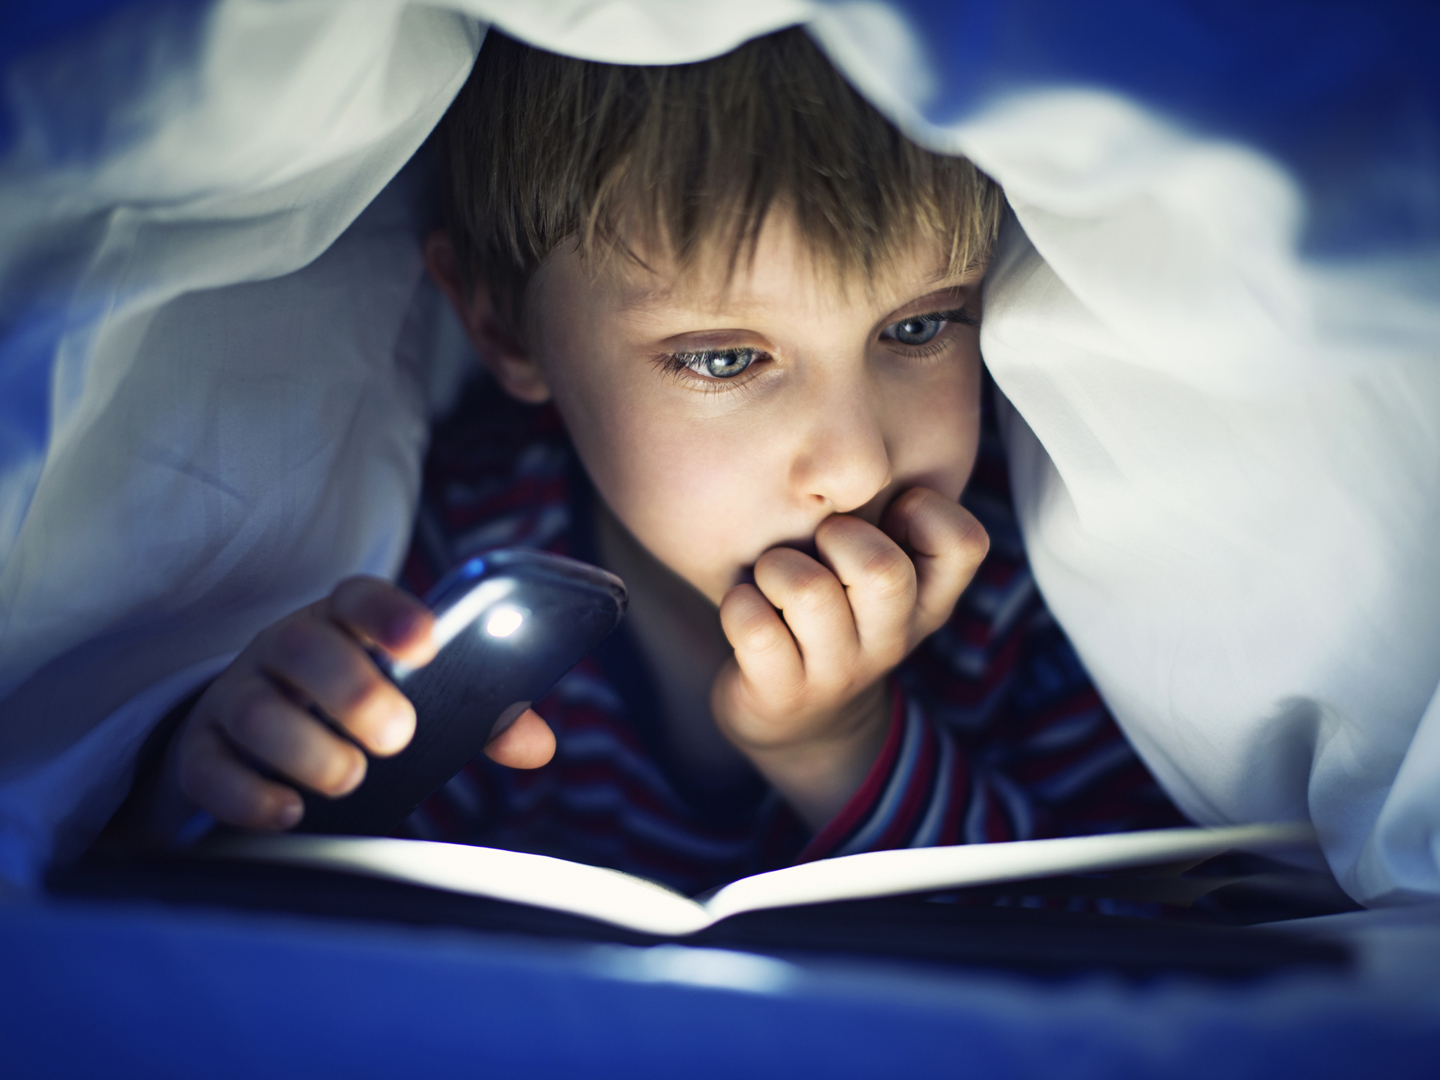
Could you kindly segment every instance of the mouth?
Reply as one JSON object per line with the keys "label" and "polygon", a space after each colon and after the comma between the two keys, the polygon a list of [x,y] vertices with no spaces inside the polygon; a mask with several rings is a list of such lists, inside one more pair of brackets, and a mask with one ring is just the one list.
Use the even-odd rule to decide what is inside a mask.
{"label": "mouth", "polygon": [[772,546],[777,548],[782,547],[799,551],[813,559],[818,559],[818,549],[813,537],[802,540],[791,540],[778,543]]}
{"label": "mouth", "polygon": [[[778,548],[787,548],[799,551],[819,562],[818,549],[812,536],[805,539],[795,539],[779,541],[767,547],[766,551]],[[754,562],[741,567],[737,573],[734,584],[755,584]]]}

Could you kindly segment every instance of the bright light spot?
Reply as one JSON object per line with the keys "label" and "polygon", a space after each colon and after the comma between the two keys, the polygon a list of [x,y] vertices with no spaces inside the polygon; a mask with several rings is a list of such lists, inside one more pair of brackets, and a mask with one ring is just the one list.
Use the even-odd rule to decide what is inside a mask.
{"label": "bright light spot", "polygon": [[486,632],[492,637],[501,638],[509,637],[520,627],[524,620],[522,613],[513,607],[506,606],[495,609],[489,617],[485,625]]}
{"label": "bright light spot", "polygon": [[777,959],[719,949],[673,945],[661,945],[645,948],[622,946],[595,946],[594,953],[610,975],[640,982],[676,983],[759,993],[780,993],[790,988],[796,981],[797,970],[793,965]]}

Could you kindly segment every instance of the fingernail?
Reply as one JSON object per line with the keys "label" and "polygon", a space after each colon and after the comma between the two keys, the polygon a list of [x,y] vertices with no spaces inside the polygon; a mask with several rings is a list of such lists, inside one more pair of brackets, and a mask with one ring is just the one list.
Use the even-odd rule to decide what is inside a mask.
{"label": "fingernail", "polygon": [[367,771],[367,760],[365,754],[357,750],[352,768],[346,777],[336,796],[349,794],[362,782]]}
{"label": "fingernail", "polygon": [[281,806],[277,815],[277,820],[280,828],[285,829],[291,828],[299,822],[303,814],[303,804],[297,797],[286,800]]}
{"label": "fingernail", "polygon": [[393,753],[403,748],[408,742],[413,732],[413,724],[408,717],[400,715],[391,718],[383,726],[377,736],[377,750],[382,753]]}

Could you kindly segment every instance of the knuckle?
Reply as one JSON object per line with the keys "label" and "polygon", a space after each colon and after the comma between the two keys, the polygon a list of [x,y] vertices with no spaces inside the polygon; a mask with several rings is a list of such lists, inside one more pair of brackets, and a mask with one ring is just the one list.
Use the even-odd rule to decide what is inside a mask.
{"label": "knuckle", "polygon": [[790,589],[794,606],[809,609],[821,608],[831,602],[834,592],[834,577],[821,567],[800,569],[791,576]]}
{"label": "knuckle", "polygon": [[935,509],[948,505],[949,501],[945,499],[936,492],[930,489],[921,487],[913,487],[902,493],[896,500],[897,507],[906,514],[914,514],[922,512],[928,508]]}
{"label": "knuckle", "polygon": [[273,635],[271,652],[275,659],[287,665],[306,665],[319,655],[322,645],[316,626],[307,619],[293,619],[280,624]]}
{"label": "knuckle", "polygon": [[367,719],[373,716],[388,715],[395,710],[394,698],[400,696],[383,684],[379,678],[353,667],[346,671],[338,683],[331,706],[338,714],[337,719]]}
{"label": "knuckle", "polygon": [[274,693],[266,688],[252,692],[239,699],[223,727],[241,744],[249,747],[266,733],[273,722],[275,711]]}
{"label": "knuckle", "polygon": [[756,611],[743,619],[738,628],[737,635],[741,647],[744,651],[754,654],[759,654],[773,650],[782,644],[782,635],[775,619],[765,612]]}
{"label": "knuckle", "polygon": [[863,569],[868,591],[880,599],[891,600],[908,595],[915,589],[915,571],[912,563],[898,547],[890,545],[878,549],[866,560]]}

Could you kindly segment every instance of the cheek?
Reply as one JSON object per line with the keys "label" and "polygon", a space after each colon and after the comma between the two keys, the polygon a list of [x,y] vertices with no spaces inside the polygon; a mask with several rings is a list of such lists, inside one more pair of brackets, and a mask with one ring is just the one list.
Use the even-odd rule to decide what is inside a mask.
{"label": "cheek", "polygon": [[980,422],[981,368],[978,352],[971,352],[958,364],[929,381],[907,387],[896,412],[900,420],[891,426],[894,436],[891,445],[896,477],[901,487],[925,486],[953,499],[958,499],[971,473],[978,448]]}
{"label": "cheek", "polygon": [[746,557],[749,525],[766,517],[765,462],[756,459],[756,442],[739,425],[698,421],[662,398],[652,399],[643,392],[624,396],[590,395],[583,408],[572,402],[560,402],[579,454],[596,489],[622,523],[659,560],[716,602],[732,584],[738,564]]}

